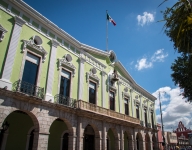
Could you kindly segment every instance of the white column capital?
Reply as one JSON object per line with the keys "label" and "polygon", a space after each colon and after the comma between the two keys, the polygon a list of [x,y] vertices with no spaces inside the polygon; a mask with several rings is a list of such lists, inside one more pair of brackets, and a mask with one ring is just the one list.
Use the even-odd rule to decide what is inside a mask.
{"label": "white column capital", "polygon": [[25,24],[26,23],[23,19],[17,16],[15,16],[15,23],[20,26],[22,27],[24,23]]}
{"label": "white column capital", "polygon": [[56,49],[59,44],[55,39],[52,39],[51,44],[52,42],[52,46],[56,47]]}

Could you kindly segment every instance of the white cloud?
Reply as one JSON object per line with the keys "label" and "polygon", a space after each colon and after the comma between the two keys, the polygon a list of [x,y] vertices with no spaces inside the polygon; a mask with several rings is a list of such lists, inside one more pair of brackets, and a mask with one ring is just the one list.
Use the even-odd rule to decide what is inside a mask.
{"label": "white cloud", "polygon": [[137,60],[137,64],[135,66],[136,69],[139,70],[150,68],[154,67],[153,66],[153,63],[158,62],[163,62],[164,60],[168,55],[168,53],[164,53],[164,49],[160,49],[156,51],[151,57],[147,58],[146,56],[142,58],[139,60]]}
{"label": "white cloud", "polygon": [[147,59],[145,58],[141,58],[143,59],[138,60],[136,65],[134,66],[139,70],[141,70],[145,68],[151,68],[152,67],[152,63],[147,61]]}
{"label": "white cloud", "polygon": [[161,123],[160,116],[159,107],[159,91],[161,91],[160,94],[160,99],[162,104],[163,120],[164,126],[166,131],[167,130],[176,129],[179,122],[180,121],[182,121],[184,123],[185,127],[190,128],[188,127],[192,128],[192,123],[191,119],[192,115],[192,108],[191,104],[187,103],[185,103],[185,99],[182,98],[182,96],[180,96],[181,91],[179,87],[174,88],[166,87],[161,87],[163,88],[159,88],[155,93],[154,91],[153,95],[158,98],[157,99],[155,103],[157,117],[157,122],[160,123]]}
{"label": "white cloud", "polygon": [[143,12],[143,17],[142,15],[138,15],[137,17],[138,25],[144,26],[146,24],[150,24],[148,23],[154,22],[155,19],[154,14],[146,12]]}

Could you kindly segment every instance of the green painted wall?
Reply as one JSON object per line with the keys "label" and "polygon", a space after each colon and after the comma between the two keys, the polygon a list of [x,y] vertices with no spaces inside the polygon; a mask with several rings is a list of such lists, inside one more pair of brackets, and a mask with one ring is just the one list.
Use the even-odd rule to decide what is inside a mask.
{"label": "green painted wall", "polygon": [[10,114],[5,120],[6,121],[10,124],[9,128],[9,132],[6,145],[6,150],[25,150],[26,146],[27,139],[27,135],[31,127],[33,127],[33,123],[31,118],[26,114],[22,113],[14,112]]}
{"label": "green painted wall", "polygon": [[3,68],[5,61],[8,49],[9,41],[10,43],[10,38],[11,36],[14,23],[14,18],[13,20],[12,16],[8,15],[8,14],[1,10],[0,11],[0,24],[9,32],[5,33],[4,38],[2,42],[0,42],[0,77],[2,76]]}
{"label": "green painted wall", "polygon": [[[43,41],[42,47],[45,49],[48,54],[44,63],[41,62],[39,63],[42,63],[41,68],[41,72],[39,73],[40,77],[39,82],[40,80],[40,82],[39,86],[43,88],[47,87],[46,86],[46,82],[48,73],[48,69],[49,57],[51,48],[51,44],[50,40],[40,34],[34,30],[25,25],[23,25],[21,33],[20,32],[20,37],[19,42],[17,47],[16,56],[14,62],[13,69],[10,81],[13,83],[19,79],[22,63],[23,58],[24,54],[22,51],[23,47],[23,43],[25,43],[21,40],[27,40],[31,39],[34,35],[37,35],[41,37]],[[28,47],[26,48],[30,50],[33,52],[35,51],[32,48]]]}
{"label": "green painted wall", "polygon": [[63,132],[67,130],[67,127],[65,123],[61,120],[55,120],[51,126],[50,129],[50,133],[48,141],[48,150],[60,150],[61,141],[62,135]]}

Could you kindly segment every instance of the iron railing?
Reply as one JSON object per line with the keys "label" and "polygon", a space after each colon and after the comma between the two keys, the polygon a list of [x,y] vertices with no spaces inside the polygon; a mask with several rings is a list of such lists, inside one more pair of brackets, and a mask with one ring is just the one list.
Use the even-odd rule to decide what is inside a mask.
{"label": "iron railing", "polygon": [[68,97],[66,97],[60,94],[57,95],[56,94],[54,98],[56,103],[71,107],[75,108],[76,106],[76,100]]}
{"label": "iron railing", "polygon": [[147,123],[147,127],[150,128],[151,128],[151,123]]}
{"label": "iron railing", "polygon": [[16,81],[13,85],[14,90],[18,92],[24,93],[28,95],[43,99],[44,97],[44,88],[39,87],[35,85],[29,83],[21,80],[17,80],[19,81]]}
{"label": "iron railing", "polygon": [[143,126],[144,126],[144,122],[142,121],[140,121],[140,125]]}

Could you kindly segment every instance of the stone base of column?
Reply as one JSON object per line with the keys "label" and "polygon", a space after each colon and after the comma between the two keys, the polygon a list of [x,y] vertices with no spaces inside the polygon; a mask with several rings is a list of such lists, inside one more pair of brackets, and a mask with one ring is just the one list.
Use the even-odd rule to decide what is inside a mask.
{"label": "stone base of column", "polygon": [[46,93],[45,98],[46,101],[54,102],[54,96],[50,95],[52,94]]}
{"label": "stone base of column", "polygon": [[9,81],[5,79],[0,79],[0,88],[6,88],[8,90],[12,90],[12,83]]}

